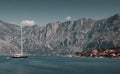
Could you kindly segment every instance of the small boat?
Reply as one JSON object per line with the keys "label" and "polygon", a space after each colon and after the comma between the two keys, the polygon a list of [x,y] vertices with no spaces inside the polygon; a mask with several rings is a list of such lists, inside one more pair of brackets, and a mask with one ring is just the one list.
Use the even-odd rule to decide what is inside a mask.
{"label": "small boat", "polygon": [[12,56],[10,57],[12,58],[27,58],[29,56],[26,55],[16,54]]}
{"label": "small boat", "polygon": [[74,57],[71,55],[67,55],[67,57]]}
{"label": "small boat", "polygon": [[29,55],[25,55],[23,52],[23,48],[22,37],[22,24],[21,26],[21,50],[20,54],[15,54],[10,57],[13,58],[27,58],[28,56]]}

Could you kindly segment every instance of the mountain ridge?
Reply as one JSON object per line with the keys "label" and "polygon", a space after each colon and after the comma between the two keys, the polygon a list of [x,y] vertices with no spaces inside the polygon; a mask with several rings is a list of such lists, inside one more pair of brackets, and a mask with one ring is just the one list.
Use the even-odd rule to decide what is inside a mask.
{"label": "mountain ridge", "polygon": [[[27,53],[34,55],[61,55],[72,54],[75,52],[79,51],[97,49],[101,49],[108,48],[116,46],[120,46],[120,14],[116,14],[114,15],[104,19],[99,20],[95,20],[83,18],[74,21],[56,22],[52,23],[48,23],[46,26],[42,27],[38,25],[31,26],[27,26],[23,28],[23,36],[24,52]],[[2,25],[4,27],[0,27],[0,38],[2,40],[10,43],[16,47],[20,48],[20,26],[7,23],[5,23],[0,21],[0,26]],[[2,50],[6,51],[10,50],[14,52],[16,51],[19,52],[19,50],[16,50],[13,48],[8,49],[9,45],[5,48],[2,47],[4,46],[0,46],[1,54],[2,52]],[[12,53],[3,53],[7,55]]]}

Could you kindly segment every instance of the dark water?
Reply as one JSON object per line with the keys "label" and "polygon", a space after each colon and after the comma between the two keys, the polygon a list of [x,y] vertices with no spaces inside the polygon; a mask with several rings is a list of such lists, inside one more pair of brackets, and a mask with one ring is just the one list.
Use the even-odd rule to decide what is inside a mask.
{"label": "dark water", "polygon": [[0,57],[0,74],[120,74],[120,60],[114,59],[109,59],[105,58],[107,59],[93,58],[76,58],[60,57],[44,57],[38,56],[36,57],[31,57],[23,59],[14,59],[12,58]]}

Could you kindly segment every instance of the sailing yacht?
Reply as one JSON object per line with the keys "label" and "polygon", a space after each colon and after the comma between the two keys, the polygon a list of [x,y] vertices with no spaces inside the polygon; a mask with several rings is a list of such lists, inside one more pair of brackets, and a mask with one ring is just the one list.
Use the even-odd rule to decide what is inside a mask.
{"label": "sailing yacht", "polygon": [[28,56],[29,55],[25,55],[23,52],[23,48],[22,35],[22,24],[21,27],[21,52],[19,54],[15,54],[12,56],[10,57],[13,58],[27,58]]}

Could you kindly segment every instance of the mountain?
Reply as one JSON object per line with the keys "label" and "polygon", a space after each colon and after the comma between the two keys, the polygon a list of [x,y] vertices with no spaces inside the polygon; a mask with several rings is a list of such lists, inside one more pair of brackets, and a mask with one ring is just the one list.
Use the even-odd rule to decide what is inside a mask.
{"label": "mountain", "polygon": [[5,55],[8,54],[8,55],[12,53],[12,52],[15,53],[19,52],[21,50],[19,49],[20,43],[19,45],[20,38],[19,40],[20,33],[20,29],[18,25],[6,23],[2,21],[0,21],[0,53],[1,55]]}
{"label": "mountain", "polygon": [[[113,47],[120,46],[120,14],[117,14],[110,17],[103,19],[99,20],[95,20],[91,19],[83,18],[73,21],[57,22],[52,23],[48,23],[46,26],[42,27],[38,25],[31,26],[27,26],[23,27],[23,38],[24,52],[33,55],[63,55],[72,54],[75,52],[87,50],[98,49],[102,50],[101,49]],[[18,25],[6,23],[2,21],[0,21],[0,55],[9,55],[11,54],[20,52],[20,26]]]}
{"label": "mountain", "polygon": [[91,35],[93,36],[89,39],[91,40],[87,45],[88,48],[92,46],[96,48],[101,49],[112,47],[120,46],[120,34],[119,36],[120,32],[120,14],[116,14],[116,15],[109,17],[109,18],[97,21],[94,23],[94,27],[92,29],[89,34],[91,37]]}

